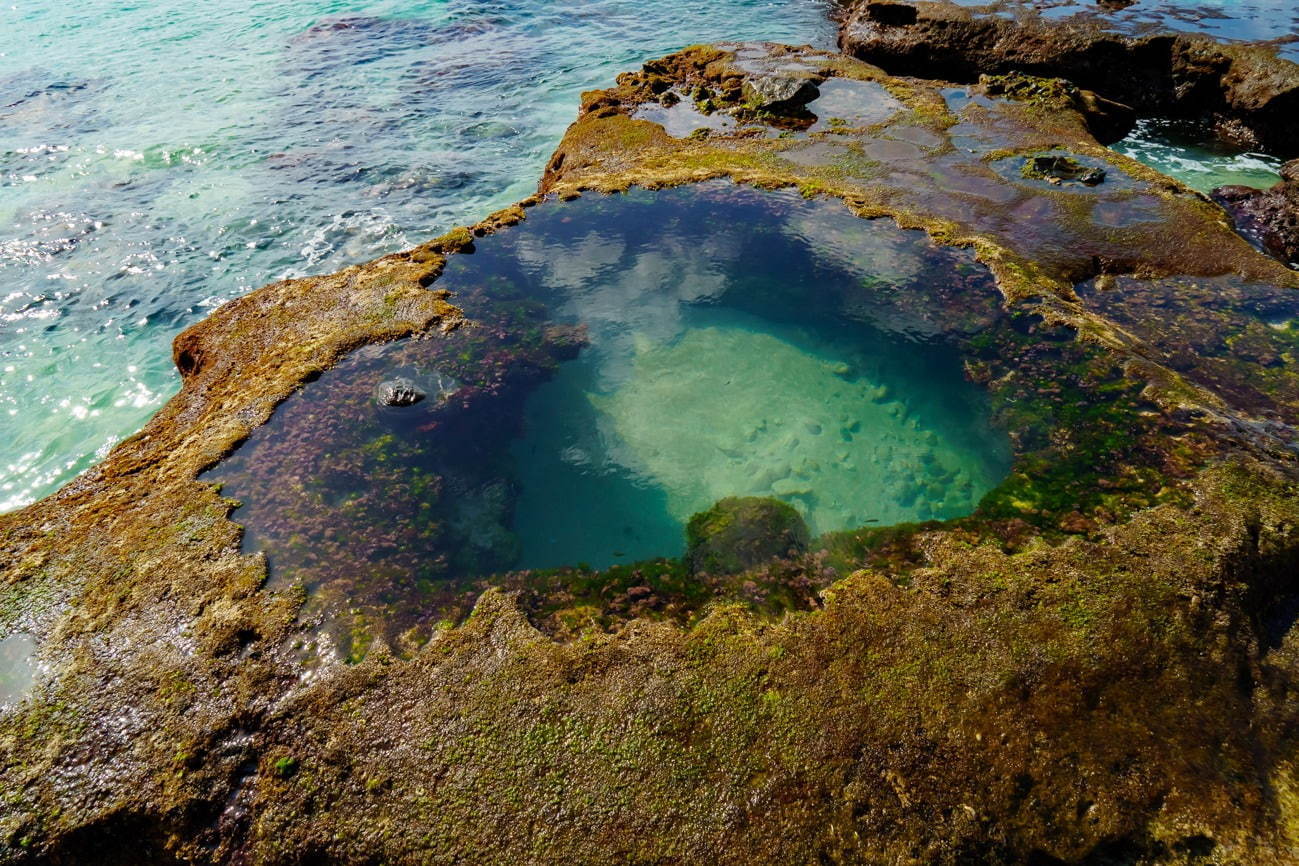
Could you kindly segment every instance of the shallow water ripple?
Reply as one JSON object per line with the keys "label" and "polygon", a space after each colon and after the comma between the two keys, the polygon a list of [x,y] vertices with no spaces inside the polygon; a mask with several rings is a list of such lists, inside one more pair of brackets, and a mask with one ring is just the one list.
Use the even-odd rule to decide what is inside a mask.
{"label": "shallow water ripple", "polygon": [[171,337],[219,304],[279,277],[325,272],[410,245],[528,194],[577,105],[578,95],[642,61],[697,41],[763,39],[830,45],[834,34],[821,3],[731,0],[705,5],[597,0],[574,7],[528,2],[299,2],[172,6],[88,0],[71,16],[66,7],[44,1],[0,9],[0,126],[0,362],[0,510],[12,509],[52,491],[140,426],[178,387],[168,348]]}

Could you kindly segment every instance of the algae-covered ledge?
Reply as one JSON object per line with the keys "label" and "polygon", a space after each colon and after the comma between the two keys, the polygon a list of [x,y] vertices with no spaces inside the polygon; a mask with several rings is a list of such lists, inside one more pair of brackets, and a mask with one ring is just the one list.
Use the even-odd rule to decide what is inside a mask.
{"label": "algae-covered ledge", "polygon": [[[846,57],[778,46],[729,45],[688,49],[587,95],[535,198],[421,247],[327,276],[275,283],[225,307],[175,341],[183,391],[144,429],[63,492],[0,520],[0,628],[34,636],[41,673],[28,699],[0,717],[0,862],[435,862],[769,860],[784,862],[1287,862],[1299,839],[1294,773],[1296,538],[1294,274],[1243,242],[1214,204],[1102,147],[1091,130],[1109,110],[1078,88],[1029,78],[966,87],[895,77]],[[734,500],[692,522],[696,555],[688,562],[489,576],[464,587],[470,602],[419,641],[375,640],[357,663],[301,668],[302,595],[268,586],[265,556],[243,553],[230,499],[197,477],[229,455],[294,392],[364,345],[458,339],[508,369],[493,340],[536,377],[581,341],[573,333],[529,326],[521,306],[494,323],[437,282],[453,258],[581,195],[724,180],[843,203],[855,214],[925,231],[936,245],[971,249],[962,280],[900,297],[858,286],[876,315],[903,315],[955,340],[967,378],[982,388],[1015,447],[1012,471],[967,518],[831,533],[815,544],[782,509]],[[1025,162],[1051,155],[1106,167],[1103,183],[1070,185],[1024,174]],[[777,542],[737,559],[725,536],[737,519]],[[831,81],[853,82],[825,116]],[[641,192],[600,202],[633,207]],[[708,132],[670,135],[677,121]]]}

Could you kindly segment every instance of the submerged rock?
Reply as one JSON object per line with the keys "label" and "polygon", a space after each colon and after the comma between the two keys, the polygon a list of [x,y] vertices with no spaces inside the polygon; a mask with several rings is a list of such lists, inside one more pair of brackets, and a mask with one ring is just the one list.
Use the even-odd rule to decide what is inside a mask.
{"label": "submerged rock", "polygon": [[696,573],[735,574],[777,558],[790,557],[805,553],[811,536],[803,519],[793,507],[776,499],[756,497],[733,497],[720,500],[711,508],[692,517],[687,526],[688,551],[687,558]]}
{"label": "submerged rock", "polygon": [[374,399],[380,406],[395,407],[407,407],[418,403],[426,399],[427,393],[423,390],[411,379],[404,377],[395,377],[381,382],[374,388]]}

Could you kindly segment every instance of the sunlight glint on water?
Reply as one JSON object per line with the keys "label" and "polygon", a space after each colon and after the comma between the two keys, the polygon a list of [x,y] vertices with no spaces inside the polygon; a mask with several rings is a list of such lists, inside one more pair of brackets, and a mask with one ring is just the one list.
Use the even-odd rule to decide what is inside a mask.
{"label": "sunlight glint on water", "polygon": [[141,425],[178,386],[168,350],[171,337],[224,301],[285,275],[322,273],[418,242],[527,195],[577,106],[578,95],[641,61],[701,40],[764,39],[831,45],[834,33],[821,3],[768,0],[646,4],[609,0],[561,5],[532,2],[318,2],[189,4],[129,4],[89,0],[70,13],[65,3],[14,4],[0,10],[0,126],[0,375],[0,511],[49,493]]}

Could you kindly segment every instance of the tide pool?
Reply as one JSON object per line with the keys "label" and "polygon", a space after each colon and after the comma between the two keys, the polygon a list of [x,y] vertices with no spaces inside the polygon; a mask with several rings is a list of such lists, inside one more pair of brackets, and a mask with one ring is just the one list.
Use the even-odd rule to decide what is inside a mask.
{"label": "tide pool", "polygon": [[1239,185],[1267,188],[1280,181],[1279,169],[1283,161],[1272,156],[1232,147],[1192,124],[1170,120],[1142,119],[1128,137],[1112,145],[1113,149],[1181,181],[1194,189],[1207,194],[1217,187],[1227,185]]}
{"label": "tide pool", "polygon": [[[452,255],[437,283],[469,320],[449,334],[362,347],[285,401],[235,452],[203,476],[240,504],[231,517],[245,528],[244,549],[266,554],[272,588],[302,587],[308,598],[304,617],[324,623],[332,645],[348,656],[356,616],[395,634],[432,623],[481,591],[483,578],[561,566],[604,567],[683,554],[689,517],[728,497],[778,498],[800,512],[812,534],[968,515],[1011,469],[1010,437],[995,423],[985,390],[967,379],[966,363],[981,334],[1005,325],[992,275],[965,250],[936,246],[923,232],[856,217],[839,202],[709,181],[677,189],[552,201],[531,209],[523,223],[475,241],[473,253]],[[385,404],[398,385],[419,399]]]}
{"label": "tide pool", "polygon": [[525,567],[552,567],[584,562],[596,567],[683,552],[688,518],[728,496],[757,496],[785,500],[803,516],[812,533],[966,515],[1007,469],[983,423],[975,391],[961,378],[959,362],[938,352],[948,364],[917,363],[914,346],[878,333],[867,342],[808,328],[785,327],[748,314],[710,306],[685,310],[680,332],[667,339],[637,333],[619,347],[625,356],[593,350],[564,366],[528,399],[524,438],[514,446],[520,492],[514,523]]}

